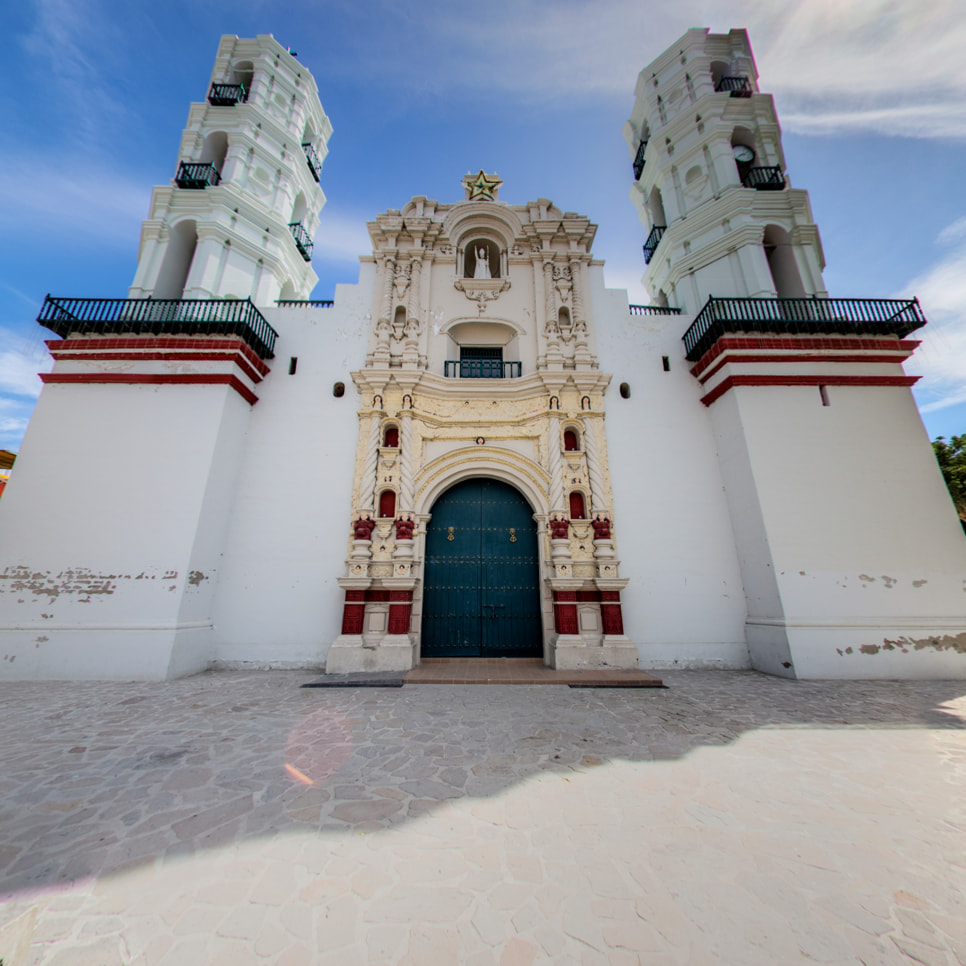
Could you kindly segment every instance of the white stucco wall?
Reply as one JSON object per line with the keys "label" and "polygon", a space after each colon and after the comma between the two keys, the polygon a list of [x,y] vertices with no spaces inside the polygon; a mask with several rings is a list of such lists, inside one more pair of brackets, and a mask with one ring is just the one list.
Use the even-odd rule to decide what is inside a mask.
{"label": "white stucco wall", "polygon": [[204,669],[210,657],[212,594],[250,406],[227,386],[53,385],[44,387],[22,447],[17,470],[0,503],[0,545],[3,553],[0,589],[0,676],[13,679],[158,678]]}
{"label": "white stucco wall", "polygon": [[[625,631],[637,645],[642,667],[701,666],[746,667],[749,662],[744,638],[745,600],[708,411],[700,403],[699,387],[687,369],[681,336],[692,320],[684,316],[630,316],[625,291],[604,289],[601,270],[592,270],[592,291],[600,369],[614,374],[607,395],[606,429],[615,508],[615,526],[622,576],[631,580],[622,596]],[[620,398],[619,385],[626,381],[632,394],[628,400]],[[671,371],[663,371],[662,356],[668,356]]]}
{"label": "white stucco wall", "polygon": [[[333,308],[300,307],[263,310],[266,317],[279,334],[271,374],[258,386],[259,402],[253,407],[245,456],[239,472],[229,534],[217,587],[214,660],[226,664],[252,663],[261,666],[322,665],[329,645],[341,627],[343,593],[336,581],[343,573],[358,428],[359,398],[349,373],[363,363],[368,339],[373,265],[363,265],[360,285],[338,285]],[[345,384],[345,396],[335,399],[332,391],[336,382]],[[288,374],[291,357],[298,359],[295,375]]]}

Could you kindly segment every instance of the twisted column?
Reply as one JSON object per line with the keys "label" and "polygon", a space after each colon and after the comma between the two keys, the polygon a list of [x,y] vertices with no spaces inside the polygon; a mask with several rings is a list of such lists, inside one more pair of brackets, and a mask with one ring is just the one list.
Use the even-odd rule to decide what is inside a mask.
{"label": "twisted column", "polygon": [[562,461],[560,450],[560,417],[550,417],[547,436],[548,459],[550,510],[563,509]]}
{"label": "twisted column", "polygon": [[596,433],[595,423],[587,420],[584,427],[584,445],[587,461],[591,493],[591,512],[604,508],[605,490],[604,478],[600,458],[600,453]]}
{"label": "twisted column", "polygon": [[368,507],[375,508],[375,492],[377,484],[376,472],[378,463],[379,437],[379,416],[374,413],[371,417],[361,481],[361,496],[364,497],[363,503]]}
{"label": "twisted column", "polygon": [[411,413],[405,411],[401,413],[400,454],[400,511],[414,511],[414,482],[412,476],[414,436]]}

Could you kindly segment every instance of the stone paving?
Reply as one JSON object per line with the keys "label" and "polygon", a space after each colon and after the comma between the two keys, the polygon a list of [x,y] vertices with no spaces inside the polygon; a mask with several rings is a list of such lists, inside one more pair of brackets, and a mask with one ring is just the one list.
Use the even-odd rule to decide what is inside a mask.
{"label": "stone paving", "polygon": [[663,672],[668,689],[576,690],[561,687],[408,685],[395,689],[299,689],[312,674],[219,672],[163,684],[5,684],[0,687],[0,954],[6,966],[325,964],[719,964],[966,964],[966,684],[951,682],[793,682],[745,672]]}

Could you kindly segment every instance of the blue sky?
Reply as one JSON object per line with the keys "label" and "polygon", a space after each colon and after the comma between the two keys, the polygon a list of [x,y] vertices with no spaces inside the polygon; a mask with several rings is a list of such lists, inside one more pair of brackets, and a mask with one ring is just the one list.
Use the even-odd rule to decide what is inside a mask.
{"label": "blue sky", "polygon": [[923,377],[915,392],[930,436],[966,433],[966,4],[959,0],[603,0],[496,0],[476,3],[315,0],[155,0],[25,0],[3,7],[7,61],[0,103],[5,128],[0,136],[0,447],[16,450],[40,386],[36,373],[49,365],[43,341],[52,335],[33,322],[44,295],[123,297],[134,275],[140,226],[154,184],[166,183],[176,171],[178,145],[190,102],[203,100],[220,34],[272,33],[312,71],[334,130],[321,179],[328,201],[315,242],[316,298],[332,297],[336,283],[356,281],[359,255],[369,250],[365,222],[419,193],[445,202],[461,198],[460,177],[482,167],[504,178],[501,199],[516,204],[543,196],[600,224],[594,254],[606,260],[608,285],[628,289],[633,303],[647,301],[641,285],[643,231],[628,196],[633,173],[620,128],[632,109],[636,73],[691,26],[749,28],[763,89],[774,94],[782,123],[790,181],[809,190],[826,257],[825,283],[832,296],[919,296],[930,324],[917,335],[924,343],[905,369]]}

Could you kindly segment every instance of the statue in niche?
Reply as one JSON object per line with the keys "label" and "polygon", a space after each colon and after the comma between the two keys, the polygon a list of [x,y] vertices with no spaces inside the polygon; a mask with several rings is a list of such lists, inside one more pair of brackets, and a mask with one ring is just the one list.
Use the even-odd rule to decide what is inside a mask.
{"label": "statue in niche", "polygon": [[569,533],[569,520],[565,517],[556,514],[550,519],[549,524],[552,540],[564,539],[568,539]]}
{"label": "statue in niche", "polygon": [[400,516],[395,522],[396,540],[412,540],[415,524],[410,514],[406,517]]}
{"label": "statue in niche", "polygon": [[372,532],[375,527],[375,523],[368,514],[365,518],[361,517],[353,523],[354,539],[372,541]]}
{"label": "statue in niche", "polygon": [[485,247],[481,246],[476,249],[476,259],[474,275],[474,279],[491,279],[491,275],[488,258],[488,253]]}
{"label": "statue in niche", "polygon": [[592,525],[594,532],[594,540],[607,540],[611,539],[611,522],[608,517],[602,517],[598,513],[592,521]]}

